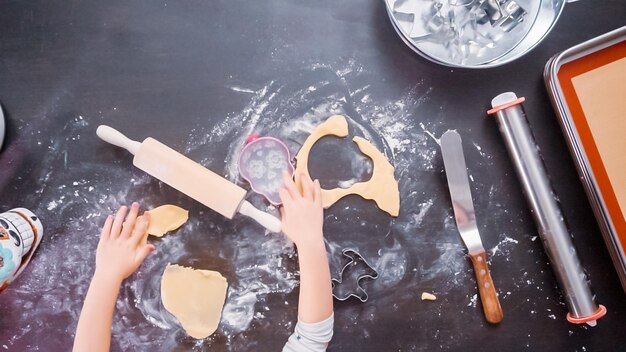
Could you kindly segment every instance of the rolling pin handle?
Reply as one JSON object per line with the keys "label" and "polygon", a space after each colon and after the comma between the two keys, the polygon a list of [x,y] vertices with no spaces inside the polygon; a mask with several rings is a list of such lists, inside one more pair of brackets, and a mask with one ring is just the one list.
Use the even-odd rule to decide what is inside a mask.
{"label": "rolling pin handle", "polygon": [[271,215],[256,208],[250,203],[245,199],[241,204],[238,212],[253,219],[261,225],[271,232],[275,233],[279,233],[282,227],[281,222],[279,219]]}
{"label": "rolling pin handle", "polygon": [[141,143],[130,139],[120,132],[113,128],[105,125],[100,125],[96,131],[97,136],[104,141],[122,148],[128,150],[131,154],[136,155],[141,145]]}

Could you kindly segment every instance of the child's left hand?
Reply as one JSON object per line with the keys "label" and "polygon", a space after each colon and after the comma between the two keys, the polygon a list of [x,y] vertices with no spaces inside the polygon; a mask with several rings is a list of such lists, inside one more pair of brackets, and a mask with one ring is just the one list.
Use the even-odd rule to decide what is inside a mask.
{"label": "child's left hand", "polygon": [[126,215],[128,210],[126,206],[121,207],[114,218],[110,215],[107,219],[102,230],[96,254],[96,266],[95,277],[119,283],[132,274],[143,261],[146,256],[156,249],[153,245],[147,243],[147,231],[150,220],[150,216],[148,212],[138,217],[139,207],[139,203],[133,203],[127,217]]}

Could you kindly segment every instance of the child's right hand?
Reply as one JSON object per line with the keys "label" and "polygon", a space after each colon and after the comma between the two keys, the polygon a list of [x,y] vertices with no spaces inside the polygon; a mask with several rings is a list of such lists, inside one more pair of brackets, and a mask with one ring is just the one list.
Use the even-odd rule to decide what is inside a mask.
{"label": "child's right hand", "polygon": [[147,232],[150,220],[150,216],[148,212],[138,217],[139,207],[139,203],[133,203],[127,217],[126,215],[128,210],[126,206],[121,207],[114,218],[110,214],[103,227],[96,253],[96,270],[94,278],[99,278],[119,283],[133,273],[143,261],[146,256],[156,249],[153,245],[147,243]]}
{"label": "child's right hand", "polygon": [[283,173],[284,187],[279,192],[280,197],[283,205],[281,209],[282,221],[282,230],[296,245],[299,249],[310,244],[323,244],[323,235],[322,231],[323,223],[323,212],[321,194],[321,188],[318,180],[312,181],[309,176],[302,173],[295,176],[299,178],[302,188],[302,192],[299,191],[295,183],[287,173]]}

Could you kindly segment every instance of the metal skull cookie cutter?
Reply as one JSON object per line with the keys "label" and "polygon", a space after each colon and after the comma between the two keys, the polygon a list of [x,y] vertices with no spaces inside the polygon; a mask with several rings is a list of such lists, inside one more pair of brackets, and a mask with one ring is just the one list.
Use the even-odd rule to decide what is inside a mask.
{"label": "metal skull cookie cutter", "polygon": [[339,274],[339,279],[332,279],[332,294],[338,301],[344,301],[352,296],[358,298],[361,302],[365,302],[369,299],[367,293],[360,284],[361,280],[366,279],[374,279],[378,278],[378,272],[355,250],[347,248],[342,250],[342,254],[349,259],[348,263],[343,266]]}

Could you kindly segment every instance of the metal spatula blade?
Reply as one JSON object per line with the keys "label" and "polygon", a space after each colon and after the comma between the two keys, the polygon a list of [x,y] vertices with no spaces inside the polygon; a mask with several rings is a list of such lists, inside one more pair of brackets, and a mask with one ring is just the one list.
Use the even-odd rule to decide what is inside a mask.
{"label": "metal spatula blade", "polygon": [[440,139],[445,170],[457,225],[459,231],[464,242],[468,249],[469,253],[477,253],[484,250],[478,230],[476,222],[475,213],[470,188],[460,135],[455,131],[447,131]]}
{"label": "metal spatula blade", "polygon": [[440,138],[440,144],[456,222],[461,236],[467,248],[473,264],[485,316],[487,321],[491,323],[499,323],[503,317],[502,311],[486,260],[486,255],[477,226],[463,150],[461,136],[455,131],[448,131]]}

